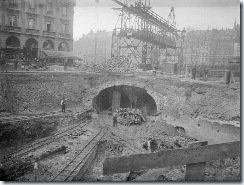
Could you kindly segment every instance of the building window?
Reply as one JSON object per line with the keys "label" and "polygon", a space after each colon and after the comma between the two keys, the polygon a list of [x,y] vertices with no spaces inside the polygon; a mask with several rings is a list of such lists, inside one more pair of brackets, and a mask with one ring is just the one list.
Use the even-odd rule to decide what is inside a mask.
{"label": "building window", "polygon": [[62,24],[62,33],[67,33],[68,29],[68,25],[66,24]]}
{"label": "building window", "polygon": [[47,3],[47,12],[52,12],[52,3]]}
{"label": "building window", "polygon": [[34,0],[29,0],[30,8],[33,9],[35,8],[35,4]]}
{"label": "building window", "polygon": [[32,18],[31,17],[28,21],[28,26],[31,30],[32,29],[34,28],[34,19]]}
{"label": "building window", "polygon": [[64,6],[62,8],[62,14],[66,16],[67,14],[67,8],[68,7]]}
{"label": "building window", "polygon": [[14,15],[10,15],[10,26],[16,26],[16,16]]}
{"label": "building window", "polygon": [[16,0],[9,0],[9,5],[13,6],[17,6],[17,4]]}
{"label": "building window", "polygon": [[49,33],[51,30],[51,22],[47,22],[46,25],[46,29]]}

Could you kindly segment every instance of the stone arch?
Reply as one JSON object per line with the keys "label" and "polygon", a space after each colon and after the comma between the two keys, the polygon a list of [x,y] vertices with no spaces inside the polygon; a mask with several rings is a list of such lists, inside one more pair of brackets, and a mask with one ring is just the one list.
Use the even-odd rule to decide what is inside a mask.
{"label": "stone arch", "polygon": [[102,90],[115,86],[129,86],[141,88],[146,90],[147,94],[151,96],[155,102],[156,104],[156,111],[160,111],[162,109],[163,105],[162,106],[162,101],[164,101],[165,97],[161,94],[155,91],[147,85],[143,83],[141,83],[134,81],[130,81],[118,80],[120,81],[107,82],[99,86],[92,89],[87,92],[88,96],[85,97],[84,101],[84,105],[86,109],[90,109],[93,108],[93,101],[95,97],[97,97]]}
{"label": "stone arch", "polygon": [[33,38],[30,38],[26,41],[25,46],[25,50],[28,51],[27,54],[28,55],[27,58],[34,59],[32,58],[37,58],[38,54],[38,44],[37,40]]}
{"label": "stone arch", "polygon": [[43,49],[49,50],[54,49],[54,43],[50,40],[46,40],[43,44]]}
{"label": "stone arch", "polygon": [[11,36],[7,38],[6,43],[6,47],[9,48],[20,48],[20,42],[18,38],[14,36]]}
{"label": "stone arch", "polygon": [[61,51],[69,51],[70,49],[69,44],[66,42],[61,42],[59,45],[58,50]]}

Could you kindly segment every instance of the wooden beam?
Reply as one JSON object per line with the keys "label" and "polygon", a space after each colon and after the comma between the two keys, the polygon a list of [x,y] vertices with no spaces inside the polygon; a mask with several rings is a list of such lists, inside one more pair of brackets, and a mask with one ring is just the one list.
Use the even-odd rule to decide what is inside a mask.
{"label": "wooden beam", "polygon": [[104,160],[103,167],[103,175],[109,175],[119,173],[125,173],[131,171],[138,171],[142,170],[149,169],[163,168],[169,166],[190,164],[194,163],[205,162],[215,160],[219,160],[227,158],[231,158],[240,156],[240,141],[233,142],[227,143],[210,145],[194,148],[188,148],[172,150],[162,151],[154,153],[146,154],[140,154],[128,156],[116,157],[108,158]]}
{"label": "wooden beam", "polygon": [[[188,181],[204,181],[205,175],[206,162],[200,162],[198,163],[188,164],[186,165],[186,169],[185,180]],[[208,141],[203,141],[199,142],[192,142],[188,144],[189,149],[190,148],[194,148],[202,146],[206,146],[208,143]]]}

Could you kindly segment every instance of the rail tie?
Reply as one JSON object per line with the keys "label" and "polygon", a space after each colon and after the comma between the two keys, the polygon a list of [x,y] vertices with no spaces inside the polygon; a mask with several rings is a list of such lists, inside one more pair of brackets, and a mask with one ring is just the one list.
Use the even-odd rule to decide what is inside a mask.
{"label": "rail tie", "polygon": [[77,155],[75,155],[73,159],[56,175],[55,176],[51,181],[70,181],[74,179],[79,172],[83,165],[85,165],[85,163],[89,156],[90,153],[91,155],[94,149],[105,135],[105,129],[103,128],[87,143],[86,143],[84,147],[80,150],[79,150]]}

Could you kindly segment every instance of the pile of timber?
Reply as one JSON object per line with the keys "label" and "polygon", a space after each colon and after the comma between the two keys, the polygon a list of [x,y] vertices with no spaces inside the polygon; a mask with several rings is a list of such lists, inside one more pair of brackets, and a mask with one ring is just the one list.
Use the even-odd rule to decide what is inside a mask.
{"label": "pile of timber", "polygon": [[141,124],[141,123],[146,121],[145,117],[141,111],[142,110],[137,109],[123,108],[119,108],[121,109],[117,109],[115,112],[118,116],[118,123],[122,124],[123,125],[129,126],[133,124]]}

